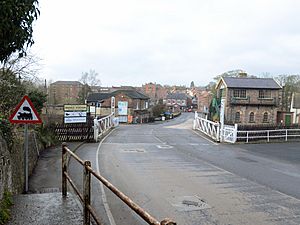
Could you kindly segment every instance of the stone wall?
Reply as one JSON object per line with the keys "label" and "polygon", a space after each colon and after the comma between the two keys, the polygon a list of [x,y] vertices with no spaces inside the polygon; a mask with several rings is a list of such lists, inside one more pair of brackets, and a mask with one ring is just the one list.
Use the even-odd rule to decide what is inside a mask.
{"label": "stone wall", "polygon": [[[4,190],[8,190],[14,194],[22,193],[24,188],[24,134],[19,132],[18,138],[15,138],[13,146],[9,149],[4,139],[0,135],[0,196],[1,200]],[[34,132],[30,132],[29,137],[29,146],[28,150],[29,164],[29,175],[31,174],[37,162],[38,158],[38,152],[41,148],[41,145],[37,143]]]}

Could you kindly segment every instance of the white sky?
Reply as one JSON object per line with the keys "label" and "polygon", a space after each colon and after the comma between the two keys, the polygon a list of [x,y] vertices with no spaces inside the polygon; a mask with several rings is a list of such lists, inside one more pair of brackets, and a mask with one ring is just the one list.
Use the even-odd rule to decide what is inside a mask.
{"label": "white sky", "polygon": [[296,0],[140,0],[40,0],[40,8],[41,14],[34,27],[34,34],[35,44],[31,50],[42,59],[43,68],[40,77],[49,80],[78,80],[83,72],[87,72],[92,69],[98,73],[103,86],[113,86],[127,85],[140,86],[145,83],[150,82],[165,84],[189,85],[193,80],[197,86],[207,85],[217,75],[232,69],[242,69],[253,75],[260,75],[267,72],[272,75],[285,74],[299,74],[300,58],[300,1]]}

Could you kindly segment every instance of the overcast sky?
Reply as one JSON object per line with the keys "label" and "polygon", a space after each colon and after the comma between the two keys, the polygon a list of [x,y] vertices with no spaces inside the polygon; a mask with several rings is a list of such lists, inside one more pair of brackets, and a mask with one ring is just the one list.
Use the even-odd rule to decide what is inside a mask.
{"label": "overcast sky", "polygon": [[40,8],[41,14],[34,27],[34,34],[35,44],[31,50],[42,59],[43,66],[40,77],[51,81],[64,80],[78,80],[83,73],[92,69],[98,73],[103,86],[113,86],[127,85],[140,86],[145,83],[152,82],[163,84],[189,85],[193,80],[197,86],[203,86],[212,81],[213,77],[229,70],[242,69],[253,75],[261,75],[267,72],[272,75],[283,74],[299,74],[300,60],[300,1],[296,0],[160,0],[46,0],[40,0]]}

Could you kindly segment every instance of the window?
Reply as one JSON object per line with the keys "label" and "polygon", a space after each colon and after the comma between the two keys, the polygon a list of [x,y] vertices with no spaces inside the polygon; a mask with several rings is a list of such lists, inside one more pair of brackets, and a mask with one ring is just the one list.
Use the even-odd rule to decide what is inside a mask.
{"label": "window", "polygon": [[249,115],[249,123],[254,123],[255,122],[254,119],[254,112],[251,112]]}
{"label": "window", "polygon": [[267,98],[271,98],[271,90],[259,90],[259,98],[263,98],[261,99]]}
{"label": "window", "polygon": [[233,90],[233,96],[236,98],[246,98],[246,90],[244,89],[235,89],[237,90]]}
{"label": "window", "polygon": [[268,123],[268,114],[266,111],[263,115],[263,123]]}
{"label": "window", "polygon": [[238,123],[240,122],[240,112],[236,112],[235,115],[235,122]]}

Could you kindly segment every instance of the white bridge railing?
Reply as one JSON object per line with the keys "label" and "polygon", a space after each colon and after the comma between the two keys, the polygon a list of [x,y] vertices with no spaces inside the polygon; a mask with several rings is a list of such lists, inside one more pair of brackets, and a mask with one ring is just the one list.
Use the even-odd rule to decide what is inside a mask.
{"label": "white bridge railing", "polygon": [[94,119],[94,140],[97,142],[101,136],[105,134],[114,124],[114,115],[113,113],[109,115],[100,119]]}
{"label": "white bridge railing", "polygon": [[288,139],[292,139],[299,138],[300,136],[300,129],[279,129],[275,130],[256,130],[242,131],[238,131],[238,137],[239,141],[245,142],[247,143],[253,141],[264,140],[268,142],[270,142],[270,140],[279,140],[288,141]]}
{"label": "white bridge railing", "polygon": [[193,128],[202,132],[210,137],[214,140],[216,141],[220,141],[220,124],[216,122],[211,121],[203,118],[199,117],[197,112],[195,112],[195,116]]}

